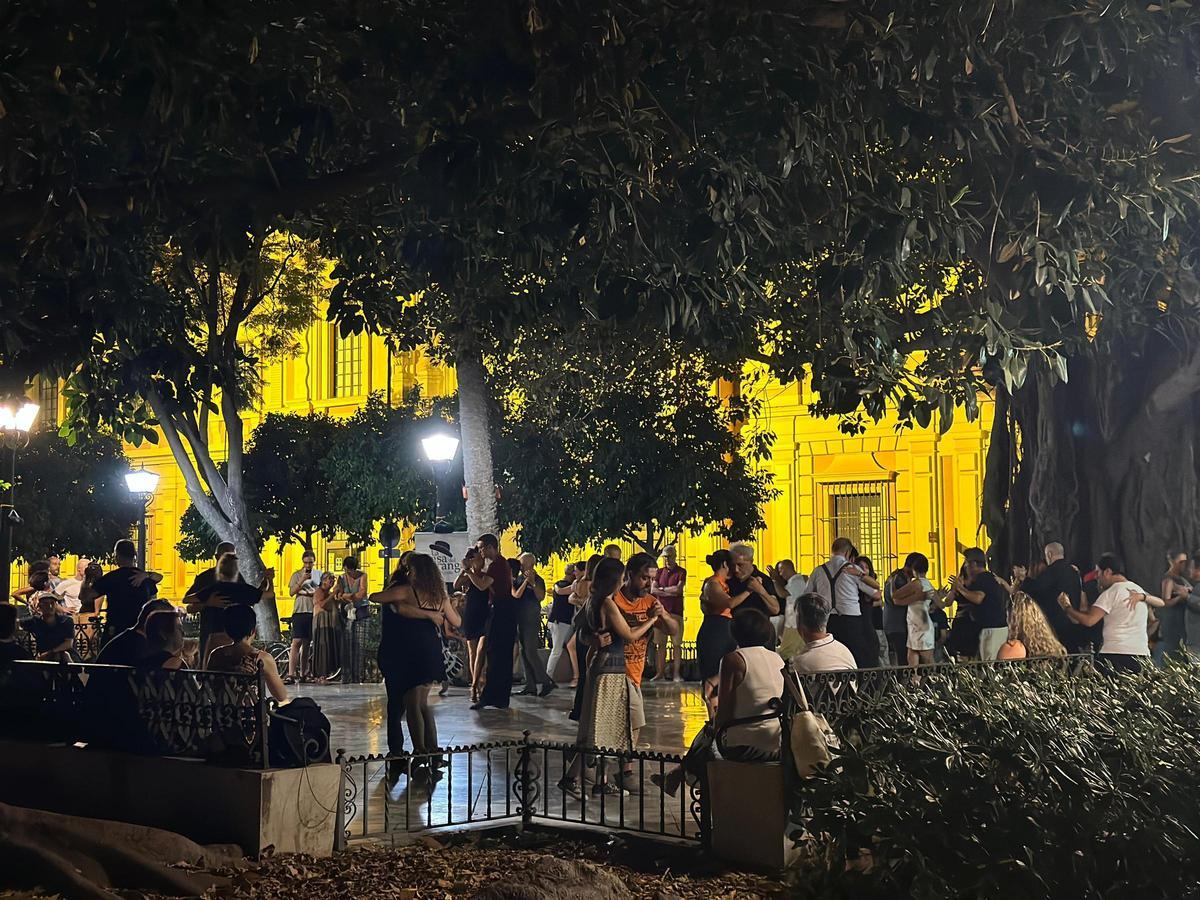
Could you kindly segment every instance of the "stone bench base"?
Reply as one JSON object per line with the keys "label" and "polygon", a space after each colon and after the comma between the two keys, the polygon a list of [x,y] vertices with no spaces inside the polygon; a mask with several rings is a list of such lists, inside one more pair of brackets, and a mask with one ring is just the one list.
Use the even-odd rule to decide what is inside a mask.
{"label": "stone bench base", "polygon": [[708,763],[707,773],[709,785],[712,851],[725,860],[756,869],[779,869],[788,865],[796,856],[796,851],[787,837],[787,802],[784,790],[784,770],[780,763],[749,763],[715,760]]}
{"label": "stone bench base", "polygon": [[0,741],[0,802],[70,815],[125,822],[173,831],[201,844],[238,844],[247,855],[258,856],[270,846],[277,852],[300,852],[326,857],[332,853],[340,783],[340,768],[334,764],[316,764],[303,769],[252,770],[223,767],[193,760],[146,756],[72,746]]}

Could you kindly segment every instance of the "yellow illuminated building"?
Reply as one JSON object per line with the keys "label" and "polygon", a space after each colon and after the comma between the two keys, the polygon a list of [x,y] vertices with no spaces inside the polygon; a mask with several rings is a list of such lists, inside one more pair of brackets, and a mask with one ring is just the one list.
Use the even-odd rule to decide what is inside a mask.
{"label": "yellow illuminated building", "polygon": [[[981,402],[981,419],[970,424],[961,415],[943,435],[935,428],[898,432],[894,418],[870,425],[862,435],[843,435],[836,421],[816,418],[807,413],[811,398],[804,384],[768,382],[755,387],[763,401],[761,418],[746,427],[771,429],[777,436],[772,459],[765,463],[780,494],[765,511],[766,529],[756,540],[759,567],[790,557],[805,574],[825,558],[834,536],[849,535],[884,574],[909,552],[918,550],[931,558],[931,578],[938,584],[959,568],[959,548],[987,543],[979,524],[984,460],[992,413],[991,402]],[[455,391],[454,371],[431,363],[418,352],[391,355],[380,338],[363,335],[342,338],[323,320],[306,330],[297,356],[265,366],[261,409],[246,416],[247,436],[266,412],[353,414],[373,391],[397,397],[416,384],[431,397]],[[148,567],[164,574],[160,595],[178,599],[201,566],[177,559],[178,522],[190,502],[181,476],[164,442],[125,448],[133,462],[160,473],[159,487],[151,505],[148,528]],[[685,634],[691,639],[699,627],[698,590],[707,570],[703,558],[724,542],[709,533],[681,538],[678,553],[689,574]],[[373,588],[382,583],[383,565],[377,547],[353,548],[339,541],[317,542],[318,566],[329,569],[350,551],[359,552]],[[288,575],[300,566],[301,547],[280,548],[272,542],[263,550],[265,564],[275,567],[281,615],[290,612],[286,589]],[[52,385],[40,385],[38,392],[47,419],[57,418],[57,399]],[[549,582],[561,577],[562,560],[553,559],[544,572]],[[218,419],[209,434],[216,457],[223,438]],[[322,497],[297,498],[298,502],[321,503]]]}

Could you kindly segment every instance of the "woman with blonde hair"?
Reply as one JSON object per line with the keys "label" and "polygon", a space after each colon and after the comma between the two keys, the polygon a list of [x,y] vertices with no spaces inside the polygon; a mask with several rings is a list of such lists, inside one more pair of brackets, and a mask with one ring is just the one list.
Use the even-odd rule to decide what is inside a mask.
{"label": "woman with blonde hair", "polygon": [[1029,657],[1050,656],[1063,656],[1067,654],[1064,645],[1058,640],[1039,606],[1028,594],[1018,591],[1013,594],[1008,618],[1009,626],[1009,636],[997,655],[997,660],[1021,659]]}

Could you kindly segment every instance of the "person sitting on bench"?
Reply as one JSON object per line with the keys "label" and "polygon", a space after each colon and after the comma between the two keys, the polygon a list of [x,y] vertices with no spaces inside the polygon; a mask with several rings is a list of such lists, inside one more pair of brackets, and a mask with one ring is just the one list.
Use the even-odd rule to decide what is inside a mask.
{"label": "person sitting on bench", "polygon": [[690,782],[700,777],[709,761],[715,758],[714,745],[723,759],[746,762],[764,762],[779,761],[781,754],[780,700],[784,686],[782,659],[774,651],[775,631],[770,619],[759,610],[749,609],[735,612],[731,629],[737,648],[725,655],[721,662],[717,714],[696,736],[681,765],[664,775],[652,774],[650,780],[674,797],[686,776]]}

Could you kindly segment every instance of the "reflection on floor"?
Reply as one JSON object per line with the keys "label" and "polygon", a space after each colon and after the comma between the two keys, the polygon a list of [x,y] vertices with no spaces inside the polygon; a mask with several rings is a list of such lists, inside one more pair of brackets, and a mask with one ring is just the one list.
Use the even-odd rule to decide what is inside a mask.
{"label": "reflection on floor", "polygon": [[[439,744],[448,747],[482,742],[520,739],[526,729],[535,740],[574,742],[577,725],[568,718],[574,691],[564,685],[544,699],[514,695],[509,710],[470,711],[468,690],[453,687],[445,697],[439,697],[435,687],[430,698],[437,720]],[[383,685],[296,685],[291,690],[293,696],[312,696],[330,719],[332,727],[332,747],[353,756],[386,753],[385,698]],[[643,690],[647,724],[640,734],[638,748],[674,753],[683,751],[707,718],[698,684],[644,683]]]}

